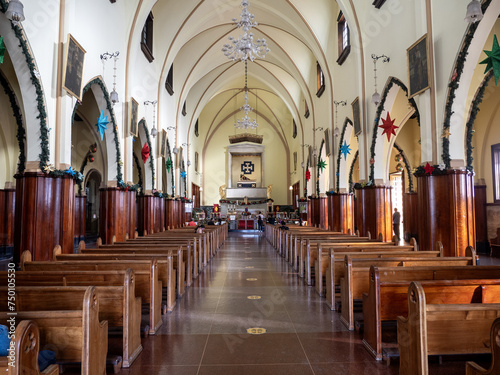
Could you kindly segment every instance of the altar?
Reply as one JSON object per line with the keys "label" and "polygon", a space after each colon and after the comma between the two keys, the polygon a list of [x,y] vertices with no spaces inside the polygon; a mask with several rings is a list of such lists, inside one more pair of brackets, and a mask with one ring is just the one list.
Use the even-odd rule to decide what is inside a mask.
{"label": "altar", "polygon": [[265,147],[259,144],[245,143],[232,144],[227,147],[228,155],[228,169],[226,170],[227,186],[223,185],[220,190],[221,195],[220,206],[220,215],[227,218],[230,225],[230,230],[253,230],[257,229],[257,219],[260,211],[265,217],[268,209],[271,187],[265,185],[263,160]]}

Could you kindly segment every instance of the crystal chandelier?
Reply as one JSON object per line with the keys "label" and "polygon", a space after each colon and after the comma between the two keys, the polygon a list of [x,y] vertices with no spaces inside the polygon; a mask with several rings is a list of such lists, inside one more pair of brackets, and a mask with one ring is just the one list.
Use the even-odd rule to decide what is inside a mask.
{"label": "crystal chandelier", "polygon": [[248,12],[248,0],[242,0],[242,11],[240,17],[242,18],[238,21],[234,18],[233,20],[238,28],[242,28],[244,33],[237,39],[231,36],[229,38],[231,43],[227,43],[223,46],[222,50],[225,56],[234,61],[247,61],[248,59],[253,62],[255,58],[265,58],[265,55],[271,50],[267,47],[267,43],[265,39],[259,39],[255,42],[253,38],[254,34],[248,31],[252,28],[255,27],[259,24],[254,20],[255,16]]}
{"label": "crystal chandelier", "polygon": [[240,108],[246,115],[240,120],[239,120],[234,124],[235,128],[244,129],[257,129],[258,125],[255,119],[252,119],[247,115],[254,110],[248,103],[248,98],[247,75],[247,61],[245,61],[245,85],[244,89],[245,93],[244,98],[244,105]]}

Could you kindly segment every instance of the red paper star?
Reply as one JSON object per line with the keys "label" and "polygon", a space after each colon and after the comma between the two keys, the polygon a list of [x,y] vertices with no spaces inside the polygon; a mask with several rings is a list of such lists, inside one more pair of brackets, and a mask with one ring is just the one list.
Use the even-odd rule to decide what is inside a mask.
{"label": "red paper star", "polygon": [[306,176],[306,181],[309,181],[311,177],[311,174],[308,168],[306,171],[305,178]]}
{"label": "red paper star", "polygon": [[427,162],[426,166],[424,167],[425,173],[430,175],[433,172],[435,168],[432,166]]}
{"label": "red paper star", "polygon": [[394,125],[394,123],[395,119],[392,120],[389,113],[387,113],[387,117],[386,119],[382,119],[383,125],[378,126],[384,130],[382,134],[382,135],[387,134],[387,138],[389,142],[390,140],[391,134],[396,135],[395,130],[396,129],[400,127]]}
{"label": "red paper star", "polygon": [[143,162],[146,163],[147,159],[149,158],[150,152],[149,148],[147,144],[147,142],[145,142],[144,146],[141,153]]}

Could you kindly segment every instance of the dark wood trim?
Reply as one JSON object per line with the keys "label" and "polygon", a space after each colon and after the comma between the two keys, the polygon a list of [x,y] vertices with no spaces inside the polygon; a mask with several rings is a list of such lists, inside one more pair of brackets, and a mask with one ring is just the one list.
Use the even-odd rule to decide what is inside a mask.
{"label": "dark wood trim", "polygon": [[336,62],[340,65],[344,64],[343,63],[347,58],[350,53],[351,49],[351,47],[350,45],[346,47],[339,56]]}
{"label": "dark wood trim", "polygon": [[141,49],[145,56],[149,62],[152,62],[154,59],[153,55],[151,51],[147,45],[145,43],[141,42]]}
{"label": "dark wood trim", "polygon": [[386,1],[387,0],[374,0],[372,4],[376,7],[374,8],[380,9],[382,6]]}
{"label": "dark wood trim", "polygon": [[325,85],[323,85],[325,84],[321,85],[316,94],[316,95],[318,98],[321,97],[321,96],[325,90]]}

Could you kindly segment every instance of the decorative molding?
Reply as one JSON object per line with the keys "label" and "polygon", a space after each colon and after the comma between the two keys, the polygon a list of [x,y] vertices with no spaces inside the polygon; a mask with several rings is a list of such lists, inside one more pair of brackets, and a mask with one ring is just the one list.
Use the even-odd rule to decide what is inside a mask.
{"label": "decorative molding", "polygon": [[262,144],[263,140],[263,135],[260,135],[248,133],[240,133],[242,134],[231,135],[229,136],[229,140],[230,144],[234,144],[244,142],[249,142],[258,144]]}

